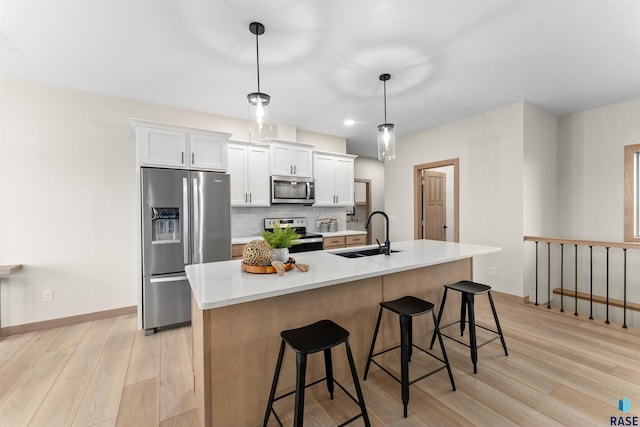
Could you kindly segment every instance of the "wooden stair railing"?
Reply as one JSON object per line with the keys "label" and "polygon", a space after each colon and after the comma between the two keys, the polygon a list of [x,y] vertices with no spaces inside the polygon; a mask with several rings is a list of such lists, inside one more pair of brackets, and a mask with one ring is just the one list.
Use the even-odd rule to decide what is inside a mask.
{"label": "wooden stair railing", "polygon": [[[560,244],[560,288],[553,289],[553,294],[560,294],[560,311],[564,312],[564,296],[573,297],[574,301],[574,315],[578,316],[578,299],[590,300],[590,314],[589,319],[593,319],[593,302],[601,303],[606,305],[606,318],[605,323],[609,324],[609,306],[619,307],[623,308],[623,328],[627,329],[626,316],[627,310],[640,311],[640,304],[631,303],[627,301],[627,250],[640,250],[640,244],[633,243],[607,242],[532,236],[524,236],[524,242],[534,242],[536,246],[535,259],[535,305],[538,305],[538,287],[539,256],[538,243],[547,243],[547,308],[551,309],[551,244]],[[611,248],[623,249],[623,301],[609,298],[609,252]],[[606,296],[593,295],[593,247],[604,247],[606,251]],[[578,292],[578,246],[588,246],[589,250],[590,280],[589,293]],[[573,245],[575,254],[574,273],[574,291],[564,289],[564,245]]]}

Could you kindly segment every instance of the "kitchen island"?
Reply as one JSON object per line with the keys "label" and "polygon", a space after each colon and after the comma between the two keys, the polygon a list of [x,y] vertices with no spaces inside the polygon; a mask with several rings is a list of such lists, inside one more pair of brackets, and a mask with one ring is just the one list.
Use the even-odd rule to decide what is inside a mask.
{"label": "kitchen island", "polygon": [[[195,390],[199,406],[200,424],[206,426],[258,426],[262,423],[279,348],[281,331],[302,326],[326,318],[334,321],[350,331],[352,349],[358,372],[362,375],[374,329],[380,302],[411,294],[439,305],[443,284],[472,279],[472,257],[500,251],[497,247],[424,240],[391,243],[394,254],[348,259],[334,254],[351,251],[355,248],[294,254],[296,262],[311,266],[306,274],[293,269],[282,275],[252,274],[241,271],[240,260],[236,260],[187,266],[186,271],[192,290],[192,317]],[[290,350],[286,352],[278,390],[293,390],[295,376],[295,362]],[[398,342],[397,319],[383,318],[384,324],[377,345],[381,349]],[[433,326],[429,315],[415,319],[415,330],[425,332],[414,338],[417,344],[428,342]],[[323,377],[322,357],[312,357],[307,368],[307,383]],[[338,353],[334,358],[334,374],[348,384],[348,365],[345,358]],[[446,322],[459,315],[457,304],[448,304],[443,318]],[[312,398],[315,392],[324,392],[322,387],[308,389],[307,395]]]}

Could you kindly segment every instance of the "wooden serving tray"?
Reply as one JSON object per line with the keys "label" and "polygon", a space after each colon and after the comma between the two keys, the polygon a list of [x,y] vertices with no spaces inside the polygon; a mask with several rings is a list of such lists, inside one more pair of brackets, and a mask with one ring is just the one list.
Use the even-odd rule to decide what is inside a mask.
{"label": "wooden serving tray", "polygon": [[[260,274],[271,274],[277,272],[275,268],[271,265],[265,266],[254,266],[246,264],[245,265],[244,260],[241,264],[241,270],[249,273]],[[288,262],[284,264],[285,271],[290,271],[293,267],[293,263],[294,263],[291,257]]]}

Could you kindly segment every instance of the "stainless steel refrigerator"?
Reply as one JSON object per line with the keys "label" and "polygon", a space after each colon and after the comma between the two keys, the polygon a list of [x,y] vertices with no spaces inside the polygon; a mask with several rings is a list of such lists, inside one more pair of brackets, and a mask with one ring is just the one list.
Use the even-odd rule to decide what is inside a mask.
{"label": "stainless steel refrigerator", "polygon": [[154,168],[141,168],[142,220],[142,317],[145,335],[153,334],[158,328],[185,323],[191,321],[191,290],[185,274],[185,265],[226,260],[231,259],[230,176],[222,173]]}

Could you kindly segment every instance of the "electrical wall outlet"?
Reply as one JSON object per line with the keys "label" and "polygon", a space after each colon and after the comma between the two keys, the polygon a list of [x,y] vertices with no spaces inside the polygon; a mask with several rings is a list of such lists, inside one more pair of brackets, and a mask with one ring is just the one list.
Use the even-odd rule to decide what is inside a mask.
{"label": "electrical wall outlet", "polygon": [[489,276],[493,276],[493,277],[497,276],[497,268],[495,267],[490,267],[489,274]]}
{"label": "electrical wall outlet", "polygon": [[44,290],[42,294],[42,301],[45,302],[51,302],[53,299],[53,290],[51,289],[47,290]]}

